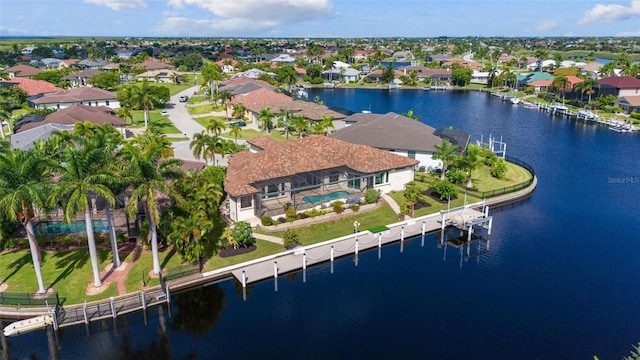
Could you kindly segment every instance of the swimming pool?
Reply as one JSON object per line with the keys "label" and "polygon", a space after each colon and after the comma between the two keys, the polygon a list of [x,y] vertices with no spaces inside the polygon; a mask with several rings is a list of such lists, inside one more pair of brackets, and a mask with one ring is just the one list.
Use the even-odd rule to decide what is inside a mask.
{"label": "swimming pool", "polygon": [[325,195],[307,196],[303,197],[303,202],[307,203],[312,204],[325,201],[327,200],[331,200],[347,196],[349,193],[346,191],[336,191]]}
{"label": "swimming pool", "polygon": [[[42,221],[33,227],[36,235],[55,235],[80,234],[86,234],[85,220],[75,220],[70,223],[66,223],[61,221]],[[107,223],[105,220],[92,220],[93,229],[95,233],[104,232],[108,230]]]}

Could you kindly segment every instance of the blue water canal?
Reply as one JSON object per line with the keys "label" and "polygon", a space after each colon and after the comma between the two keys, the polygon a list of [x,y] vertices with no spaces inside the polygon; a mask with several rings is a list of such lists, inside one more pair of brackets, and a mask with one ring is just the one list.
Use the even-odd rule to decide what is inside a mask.
{"label": "blue water canal", "polygon": [[361,253],[356,267],[352,257],[337,260],[332,274],[328,264],[307,269],[305,283],[301,272],[280,277],[276,293],[272,280],[249,286],[245,302],[238,283],[226,281],[172,296],[171,308],[150,308],[146,326],[142,312],[89,326],[63,329],[56,342],[53,334],[42,331],[7,339],[6,354],[12,358],[91,358],[254,359],[470,359],[593,359],[621,359],[640,339],[640,215],[640,134],[620,134],[599,126],[549,116],[544,113],[512,105],[480,92],[337,90],[310,90],[310,99],[317,95],[328,105],[359,111],[370,108],[373,113],[402,112],[411,109],[432,127],[454,126],[472,134],[474,140],[483,135],[501,136],[507,144],[507,154],[522,159],[535,167],[539,181],[535,194],[523,201],[492,210],[494,221],[489,252],[462,262],[458,248],[438,246],[437,234],[408,241],[401,253],[399,243],[383,248],[380,260],[376,251]]}

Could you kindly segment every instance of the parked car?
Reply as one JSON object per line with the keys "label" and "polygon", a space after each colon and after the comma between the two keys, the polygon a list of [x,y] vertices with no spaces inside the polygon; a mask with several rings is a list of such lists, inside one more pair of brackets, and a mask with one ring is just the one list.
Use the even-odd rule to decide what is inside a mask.
{"label": "parked car", "polygon": [[160,114],[165,117],[169,116],[169,114],[167,110],[162,110]]}
{"label": "parked car", "polygon": [[188,100],[188,96],[180,96],[179,99],[180,102],[186,102]]}
{"label": "parked car", "polygon": [[228,124],[230,125],[228,126],[232,127],[237,126],[242,127],[246,126],[246,122],[242,121],[235,121]]}

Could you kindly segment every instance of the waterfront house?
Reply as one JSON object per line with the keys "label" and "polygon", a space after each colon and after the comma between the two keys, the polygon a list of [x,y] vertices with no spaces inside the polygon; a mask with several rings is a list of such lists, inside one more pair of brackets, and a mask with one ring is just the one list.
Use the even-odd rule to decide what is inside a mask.
{"label": "waterfront house", "polygon": [[120,105],[116,98],[116,94],[112,92],[98,88],[92,87],[80,87],[32,97],[27,100],[31,106],[37,109],[49,108],[58,109],[63,109],[72,105],[77,104],[93,106],[105,106],[114,109],[119,108]]}
{"label": "waterfront house", "polygon": [[439,53],[440,54],[430,55],[426,57],[426,62],[432,62],[437,63],[441,65],[453,58],[453,57],[447,54]]}
{"label": "waterfront house", "polygon": [[640,95],[640,79],[635,78],[630,76],[611,76],[599,80],[600,87],[599,94],[604,95],[615,95],[619,97],[630,96],[636,96]]}
{"label": "waterfront house", "polygon": [[20,78],[16,77],[6,81],[0,81],[3,85],[7,84],[10,86],[16,86],[26,92],[28,96],[32,96],[42,94],[55,92],[64,90],[46,81],[42,80],[35,80],[27,78]]}
{"label": "waterfront house", "polygon": [[293,98],[284,94],[275,92],[265,88],[260,88],[253,91],[236,95],[229,101],[230,111],[238,104],[243,104],[245,111],[245,116],[253,123],[257,122],[261,110],[268,107],[274,112],[279,112],[281,108],[290,107],[293,102]]}
{"label": "waterfront house", "polygon": [[636,112],[640,113],[640,94],[635,96],[624,96],[619,98],[614,102],[614,106],[620,107],[625,113],[629,114],[632,112]]}
{"label": "waterfront house", "polygon": [[441,143],[442,139],[434,134],[435,129],[421,122],[393,112],[384,114],[356,113],[341,120],[345,125],[341,127],[336,131],[328,136],[332,138],[368,146],[417,160],[419,168],[424,170],[439,168],[443,165],[440,160],[435,160],[431,157],[437,150],[434,146]]}
{"label": "waterfront house", "polygon": [[173,70],[163,69],[158,70],[151,70],[137,75],[136,77],[138,81],[145,81],[163,83],[179,83],[182,78],[182,73]]}
{"label": "waterfront house", "polygon": [[68,80],[72,87],[76,87],[85,86],[88,84],[88,79],[94,76],[104,73],[104,71],[97,69],[86,69],[76,72],[78,73],[72,73],[67,75],[62,79]]}
{"label": "waterfront house", "polygon": [[261,137],[249,140],[252,149],[232,155],[229,161],[224,187],[229,199],[229,216],[232,221],[242,221],[257,222],[260,217],[267,216],[276,218],[284,215],[286,206],[291,206],[298,211],[329,206],[335,200],[364,197],[364,192],[368,189],[375,189],[384,193],[403,190],[405,184],[414,179],[414,169],[419,161],[364,145],[350,143],[324,136],[314,136],[279,142],[266,137]]}

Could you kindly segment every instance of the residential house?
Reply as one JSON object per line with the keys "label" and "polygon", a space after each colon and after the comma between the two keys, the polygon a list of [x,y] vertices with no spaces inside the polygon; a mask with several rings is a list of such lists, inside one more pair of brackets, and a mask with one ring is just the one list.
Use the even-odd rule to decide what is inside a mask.
{"label": "residential house", "polygon": [[586,75],[592,78],[597,79],[599,76],[599,71],[602,66],[602,65],[596,62],[589,62],[579,67],[581,74]]}
{"label": "residential house", "polygon": [[416,65],[411,65],[398,68],[398,71],[401,71],[403,75],[409,75],[411,71],[416,71],[419,81],[426,82],[424,81],[440,82],[444,82],[449,83],[451,80],[451,75],[452,73],[450,69],[433,69],[422,66]]}
{"label": "residential house", "polygon": [[79,62],[81,60],[75,59],[62,59],[58,65],[58,69],[70,68],[76,66]]}
{"label": "residential house", "polygon": [[21,64],[5,69],[5,71],[9,74],[10,78],[26,78],[30,79],[34,76],[42,72],[42,70],[28,65]]}
{"label": "residential house", "polygon": [[250,92],[239,94],[234,96],[228,104],[232,108],[239,104],[243,104],[246,112],[245,115],[249,121],[255,123],[257,122],[260,111],[265,108],[270,108],[274,113],[278,113],[283,108],[289,108],[292,104],[294,100],[291,97],[284,94],[275,92],[265,88],[261,88]]}
{"label": "residential house", "polygon": [[356,113],[343,119],[344,123],[350,125],[341,128],[328,136],[332,138],[354,143],[373,147],[417,160],[420,167],[424,169],[439,168],[443,165],[440,160],[436,160],[431,157],[437,150],[434,146],[441,143],[442,139],[434,134],[435,129],[421,122],[393,112],[384,114]]}
{"label": "residential house", "polygon": [[490,72],[484,72],[476,70],[473,70],[472,73],[470,83],[480,84],[484,84],[484,85],[488,84],[490,75]]}
{"label": "residential house", "polygon": [[102,60],[95,60],[86,59],[79,61],[76,65],[76,67],[78,67],[82,69],[102,69],[105,64],[106,66],[106,62]]}
{"label": "residential house", "polygon": [[432,62],[437,63],[441,65],[453,58],[453,57],[447,54],[439,53],[440,54],[430,55],[426,57],[426,62]]}
{"label": "residential house", "polygon": [[640,113],[640,94],[635,96],[624,96],[619,98],[614,102],[614,106],[622,108],[623,112],[629,114],[633,112]]}
{"label": "residential house", "polygon": [[[536,87],[532,83],[539,81],[546,81],[548,80],[553,81],[554,77],[553,75],[546,73],[537,71],[529,73],[517,75],[517,84],[518,88],[523,88],[527,86],[532,86]],[[544,87],[549,87],[550,83],[548,85],[545,83]]]}
{"label": "residential house", "polygon": [[635,78],[630,76],[611,76],[599,80],[600,87],[599,90],[599,94],[604,95],[615,95],[619,97],[636,96],[640,95],[640,79]]}
{"label": "residential house", "polygon": [[262,70],[254,68],[236,74],[231,77],[232,79],[236,78],[245,77],[256,79],[257,79],[261,76],[266,74],[272,77],[276,77],[276,74],[272,72],[266,72]]}
{"label": "residential house", "polygon": [[63,79],[68,80],[72,87],[79,87],[88,85],[88,79],[94,76],[104,73],[104,71],[96,69],[84,69],[86,70],[81,70],[76,73],[71,73],[65,76]]}
{"label": "residential house", "polygon": [[172,65],[164,62],[158,61],[154,59],[151,59],[144,61],[137,66],[139,66],[145,68],[149,71],[158,70],[171,69],[175,69],[175,66]]}
{"label": "residential house", "polygon": [[70,130],[77,123],[88,121],[96,125],[108,124],[117,128],[123,133],[126,125],[125,121],[116,115],[112,108],[97,106],[77,105],[77,104],[47,115],[43,120],[37,119],[22,119],[16,123],[11,141],[12,148],[16,148],[27,149],[32,147],[34,142],[40,139],[46,140],[54,130]]}
{"label": "residential house", "polygon": [[234,95],[249,93],[260,88],[264,88],[273,91],[274,91],[278,88],[264,81],[259,80],[249,77],[237,77],[223,82],[219,86],[219,91],[230,91]]}
{"label": "residential house", "polygon": [[47,69],[56,69],[58,68],[61,61],[60,59],[52,58],[44,58],[39,60],[43,67]]}
{"label": "residential house", "polygon": [[38,109],[46,108],[61,109],[77,104],[93,106],[103,106],[115,109],[121,107],[116,98],[116,94],[112,92],[98,88],[92,87],[80,87],[46,94],[39,96],[31,97],[27,100],[32,106]]}
{"label": "residential house", "polygon": [[263,215],[276,218],[284,215],[286,203],[298,211],[324,207],[337,200],[345,201],[350,198],[362,198],[367,189],[375,189],[385,193],[403,190],[405,184],[414,179],[414,168],[419,161],[364,145],[355,144],[324,136],[313,136],[280,142],[270,139],[258,138],[247,141],[252,145],[252,149],[232,155],[229,161],[224,187],[229,203],[229,216],[232,221],[248,221],[256,224]]}
{"label": "residential house", "polygon": [[481,63],[471,60],[453,58],[441,64],[443,65],[442,66],[446,68],[450,68],[456,65],[460,65],[460,66],[469,68],[473,70],[480,70],[484,69],[484,65]]}
{"label": "residential house", "polygon": [[350,67],[338,66],[334,66],[330,69],[326,70],[321,73],[322,78],[328,81],[339,81],[347,83],[352,82],[357,82],[360,78],[360,71]]}
{"label": "residential house", "polygon": [[227,59],[229,60],[220,60],[214,63],[220,68],[223,73],[233,73],[238,64],[238,61],[231,59]]}
{"label": "residential house", "polygon": [[274,63],[285,64],[291,64],[295,63],[296,59],[292,56],[288,54],[280,54],[280,55],[276,57],[271,59],[270,62]]}
{"label": "residential house", "polygon": [[415,60],[415,56],[413,55],[411,51],[397,51],[393,53],[392,57],[394,61],[403,62],[411,61]]}
{"label": "residential house", "polygon": [[43,80],[35,80],[27,78],[17,78],[17,77],[7,81],[0,81],[0,83],[5,83],[12,84],[25,91],[28,96],[32,96],[42,94],[55,92],[64,90],[48,82]]}
{"label": "residential house", "polygon": [[172,70],[168,70],[164,69],[162,70],[153,70],[142,73],[137,75],[136,77],[138,81],[146,81],[162,83],[179,83],[182,78],[182,73]]}

